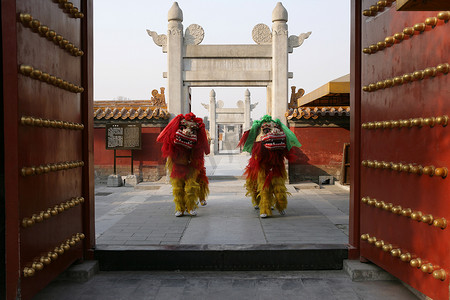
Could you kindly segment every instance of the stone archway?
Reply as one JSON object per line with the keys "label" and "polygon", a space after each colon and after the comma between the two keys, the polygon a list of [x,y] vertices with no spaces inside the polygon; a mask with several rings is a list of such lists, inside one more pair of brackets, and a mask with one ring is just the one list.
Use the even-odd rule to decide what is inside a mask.
{"label": "stone archway", "polygon": [[168,29],[167,34],[158,34],[154,31],[146,30],[157,46],[162,47],[162,51],[168,55],[168,70],[164,75],[168,80],[167,94],[168,110],[173,115],[188,113],[190,109],[189,102],[189,87],[249,87],[253,86],[266,87],[267,91],[267,113],[285,122],[285,114],[288,103],[288,79],[293,77],[292,73],[288,72],[288,54],[293,52],[293,48],[298,47],[308,38],[311,32],[288,36],[288,29],[287,25],[288,15],[286,10],[279,1],[272,13],[272,30],[266,24],[257,24],[252,31],[252,37],[256,44],[250,45],[200,45],[204,36],[204,31],[202,27],[196,24],[189,25],[183,35],[183,12],[175,1],[168,13]]}
{"label": "stone archway", "polygon": [[[244,130],[250,129],[251,123],[251,111],[255,108],[258,103],[251,104],[250,97],[250,93],[248,89],[245,92],[244,97],[244,101],[240,100],[237,103],[237,108],[223,108],[223,100],[216,101],[216,92],[212,89],[209,95],[209,104],[202,103],[203,107],[209,111],[209,130],[211,142],[210,147],[210,154],[216,154],[220,151],[219,142],[219,137],[217,133],[217,129],[219,125],[230,126],[234,126],[234,131],[236,131],[237,126]],[[238,141],[236,143],[237,146]]]}

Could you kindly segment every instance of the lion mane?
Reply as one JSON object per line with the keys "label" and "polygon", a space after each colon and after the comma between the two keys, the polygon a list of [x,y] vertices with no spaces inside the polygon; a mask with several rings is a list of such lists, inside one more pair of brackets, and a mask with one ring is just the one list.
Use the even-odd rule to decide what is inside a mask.
{"label": "lion mane", "polygon": [[[210,152],[205,126],[201,118],[197,118],[192,112],[185,115],[180,114],[173,119],[157,137],[157,142],[162,143],[162,157],[167,159],[166,167],[170,175],[170,179],[173,189],[174,201],[176,205],[175,210],[182,212],[195,210],[197,207],[197,199],[204,200],[209,193],[208,180],[204,164],[204,155]],[[192,148],[187,148],[175,143],[177,132],[182,126],[183,120],[196,123],[197,129],[197,133],[196,142],[192,144]]]}
{"label": "lion mane", "polygon": [[[278,119],[274,120],[266,114],[262,119],[253,122],[252,128],[244,133],[238,145],[243,147],[243,151],[246,151],[252,154],[245,169],[244,176],[246,176],[246,181],[245,186],[247,190],[247,196],[251,196],[254,207],[260,209],[260,215],[264,217],[272,215],[271,208],[275,207],[282,215],[287,207],[287,190],[285,184],[287,177],[287,173],[285,167],[285,159],[291,162],[295,159],[296,155],[294,154],[295,148],[301,146],[293,132],[288,128]],[[272,150],[264,146],[263,142],[258,140],[262,125],[273,122],[276,126],[282,130],[285,136],[285,147]]]}

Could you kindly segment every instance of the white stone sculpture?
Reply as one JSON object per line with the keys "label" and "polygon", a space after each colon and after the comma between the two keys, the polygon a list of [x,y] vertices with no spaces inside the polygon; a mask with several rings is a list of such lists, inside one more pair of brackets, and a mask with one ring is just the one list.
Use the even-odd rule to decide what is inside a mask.
{"label": "white stone sculpture", "polygon": [[293,48],[298,47],[302,45],[305,39],[306,39],[310,36],[312,32],[311,31],[306,33],[301,33],[299,36],[293,35],[290,36],[288,41],[288,45]]}
{"label": "white stone sculpture", "polygon": [[184,42],[185,45],[196,45],[200,44],[203,40],[204,36],[204,31],[202,27],[200,25],[196,24],[192,24],[187,27],[185,31]]}
{"label": "white stone sculpture", "polygon": [[252,39],[258,44],[271,44],[272,42],[272,34],[270,28],[266,25],[261,23],[256,25],[255,25],[252,31]]}
{"label": "white stone sculpture", "polygon": [[153,31],[147,29],[147,32],[149,36],[151,36],[155,44],[161,47],[167,45],[167,36],[164,34],[160,34],[162,35],[157,34],[157,32]]}

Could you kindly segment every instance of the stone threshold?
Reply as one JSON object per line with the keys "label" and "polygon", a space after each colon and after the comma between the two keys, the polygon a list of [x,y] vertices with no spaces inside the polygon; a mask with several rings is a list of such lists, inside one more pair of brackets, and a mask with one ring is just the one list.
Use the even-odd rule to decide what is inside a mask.
{"label": "stone threshold", "polygon": [[94,256],[99,262],[100,271],[133,271],[156,270],[212,270],[220,271],[284,270],[341,270],[343,266],[343,261],[348,255],[347,245],[335,244],[312,244],[270,245],[265,244],[261,245],[190,245],[118,246],[100,245],[95,249]]}

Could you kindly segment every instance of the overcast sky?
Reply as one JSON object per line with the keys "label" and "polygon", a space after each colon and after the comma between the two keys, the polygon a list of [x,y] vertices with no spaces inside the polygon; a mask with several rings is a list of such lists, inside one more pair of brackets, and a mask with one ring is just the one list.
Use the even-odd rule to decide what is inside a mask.
{"label": "overcast sky", "polygon": [[[94,0],[94,100],[112,100],[120,96],[136,100],[149,100],[153,89],[167,86],[167,80],[162,77],[162,73],[167,71],[167,57],[147,33],[146,28],[161,34],[167,34],[167,14],[174,1],[150,0]],[[286,0],[281,2],[288,12],[288,24],[289,36],[311,31],[311,36],[289,56],[289,71],[295,75],[289,82],[289,86],[301,87],[308,93],[329,81],[349,73],[350,51],[350,0]],[[272,28],[271,15],[278,1],[262,0],[179,0],[178,4],[183,12],[183,28],[185,29],[191,24],[197,24],[203,27],[205,36],[201,44],[255,44],[250,35],[255,24],[263,23]],[[225,101],[224,107],[236,107],[236,101],[244,99],[245,88],[214,88],[216,92],[216,99]],[[199,116],[205,116],[209,113],[200,103],[209,103],[210,88],[192,88],[192,111]],[[260,102],[252,113],[252,119],[257,119],[266,113],[266,88],[249,87],[252,103]]]}

